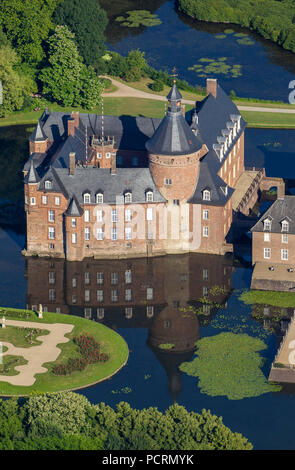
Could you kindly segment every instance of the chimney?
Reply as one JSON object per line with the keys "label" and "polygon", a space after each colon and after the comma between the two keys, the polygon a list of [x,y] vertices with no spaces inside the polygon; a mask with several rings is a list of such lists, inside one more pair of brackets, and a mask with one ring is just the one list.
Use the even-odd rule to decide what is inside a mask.
{"label": "chimney", "polygon": [[69,155],[69,173],[70,175],[74,175],[75,171],[76,163],[76,156],[75,152],[70,152]]}
{"label": "chimney", "polygon": [[68,121],[68,136],[70,135],[74,136],[75,132],[75,126],[76,128],[79,124],[79,112],[74,112],[74,110],[71,114],[71,116]]}
{"label": "chimney", "polygon": [[217,79],[207,79],[207,95],[211,94],[214,98],[217,98]]}
{"label": "chimney", "polygon": [[112,153],[111,158],[112,156],[112,163],[111,170],[111,174],[115,175],[116,173],[117,175],[116,159],[116,153]]}

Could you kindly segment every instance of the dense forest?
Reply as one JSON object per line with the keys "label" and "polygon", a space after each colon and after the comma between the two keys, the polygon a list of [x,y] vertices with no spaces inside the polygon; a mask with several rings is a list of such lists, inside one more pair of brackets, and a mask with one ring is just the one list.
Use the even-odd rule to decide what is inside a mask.
{"label": "dense forest", "polygon": [[256,31],[265,38],[277,43],[286,49],[295,52],[295,0],[177,0],[179,10],[190,16],[199,20],[238,24]]}
{"label": "dense forest", "polygon": [[155,450],[251,450],[253,446],[242,434],[233,432],[223,424],[222,419],[205,410],[198,414],[194,412],[189,412],[183,407],[176,404],[169,407],[164,414],[154,407],[141,410],[134,409],[126,402],[119,403],[115,409],[103,403],[93,405],[82,395],[71,392],[49,394],[41,394],[24,398],[12,398],[4,401],[0,400],[0,450]]}

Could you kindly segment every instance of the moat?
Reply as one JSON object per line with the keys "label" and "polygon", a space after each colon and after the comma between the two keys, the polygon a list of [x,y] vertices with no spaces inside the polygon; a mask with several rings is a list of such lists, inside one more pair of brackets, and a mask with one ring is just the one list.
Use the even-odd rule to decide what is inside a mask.
{"label": "moat", "polygon": [[[180,79],[184,79],[193,85],[198,84],[204,86],[206,75],[198,76],[195,70],[188,70],[198,64],[205,65],[207,59],[213,59],[218,66],[220,60],[231,67],[233,73],[214,72],[214,76],[222,81],[222,86],[228,94],[233,89],[238,96],[274,100],[288,101],[288,85],[295,75],[295,61],[294,54],[289,52],[249,30],[236,25],[218,24],[195,21],[177,11],[174,0],[152,0],[143,3],[132,0],[110,3],[102,0],[102,5],[107,11],[109,18],[109,25],[106,31],[107,47],[123,55],[127,55],[130,49],[139,49],[145,52],[148,63],[157,69],[164,69],[170,72],[175,65]],[[157,15],[162,23],[151,27],[125,27],[114,20],[128,10],[145,9]],[[230,29],[233,33],[227,34],[223,32]],[[239,70],[238,75],[233,70]],[[246,37],[247,41],[240,40]]]}

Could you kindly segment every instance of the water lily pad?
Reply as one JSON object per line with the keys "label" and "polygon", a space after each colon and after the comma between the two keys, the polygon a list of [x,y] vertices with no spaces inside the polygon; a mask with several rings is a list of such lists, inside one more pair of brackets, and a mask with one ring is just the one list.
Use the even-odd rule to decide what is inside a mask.
{"label": "water lily pad", "polygon": [[142,26],[146,26],[148,27],[160,25],[162,22],[158,16],[154,14],[147,10],[132,10],[126,12],[128,18],[121,16],[117,17],[114,21],[120,22],[122,26],[131,27],[129,28],[134,28]]}

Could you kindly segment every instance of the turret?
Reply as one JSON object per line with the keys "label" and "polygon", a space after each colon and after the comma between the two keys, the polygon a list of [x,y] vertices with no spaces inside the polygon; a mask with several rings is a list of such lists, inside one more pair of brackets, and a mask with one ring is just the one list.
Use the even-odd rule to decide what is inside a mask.
{"label": "turret", "polygon": [[199,160],[208,150],[206,145],[202,144],[198,137],[193,133],[182,112],[182,96],[174,83],[167,97],[168,103],[168,108],[166,115],[153,135],[146,144],[146,146],[149,156],[150,171],[158,188],[165,198],[170,202],[177,200],[180,201],[186,201],[193,193],[198,176]]}

